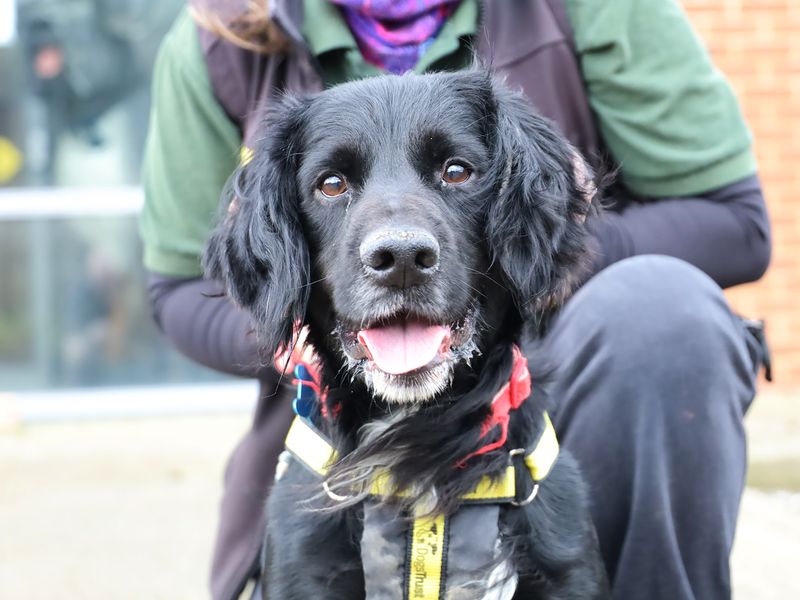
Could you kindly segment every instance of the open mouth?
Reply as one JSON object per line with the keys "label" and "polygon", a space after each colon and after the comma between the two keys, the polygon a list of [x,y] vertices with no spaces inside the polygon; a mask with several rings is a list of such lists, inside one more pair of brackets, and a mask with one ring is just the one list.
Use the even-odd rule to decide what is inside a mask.
{"label": "open mouth", "polygon": [[466,316],[456,321],[447,323],[437,323],[409,313],[401,312],[357,330],[340,325],[338,331],[344,352],[352,366],[360,366],[367,382],[377,393],[388,400],[399,401],[410,401],[426,399],[441,391],[449,384],[453,365],[459,360],[469,358],[476,349],[473,340],[475,312],[470,310]]}

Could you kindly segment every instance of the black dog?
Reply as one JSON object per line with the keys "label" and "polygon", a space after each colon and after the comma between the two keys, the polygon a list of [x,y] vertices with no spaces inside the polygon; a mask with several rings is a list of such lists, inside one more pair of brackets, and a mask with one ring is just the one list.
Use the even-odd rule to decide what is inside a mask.
{"label": "black dog", "polygon": [[[271,599],[403,597],[403,589],[386,592],[385,567],[395,559],[386,548],[361,548],[369,511],[391,508],[397,519],[383,518],[381,528],[405,527],[404,517],[458,514],[464,497],[489,475],[495,483],[516,461],[514,503],[501,503],[496,513],[497,541],[490,561],[464,580],[441,583],[441,598],[604,598],[608,593],[583,486],[573,460],[563,450],[544,481],[535,482],[511,449],[533,449],[546,427],[542,409],[533,398],[510,412],[506,438],[493,417],[493,399],[520,365],[515,349],[524,322],[541,318],[567,297],[586,262],[586,215],[592,212],[594,189],[575,150],[524,101],[481,71],[461,73],[377,78],[338,86],[311,98],[282,100],[263,126],[263,141],[251,162],[232,177],[234,208],[211,238],[204,258],[207,275],[223,280],[232,299],[251,312],[268,355],[292,346],[298,323],[307,325],[320,362],[325,407],[313,418],[341,458],[327,472],[324,493],[319,476],[292,459],[270,498],[264,573],[266,596]],[[371,487],[380,474],[390,492],[376,499]],[[455,536],[450,544],[449,572],[465,561],[454,553]],[[365,564],[378,562],[383,574],[370,573]],[[395,587],[413,586],[407,571]],[[500,581],[487,591],[486,580]]]}

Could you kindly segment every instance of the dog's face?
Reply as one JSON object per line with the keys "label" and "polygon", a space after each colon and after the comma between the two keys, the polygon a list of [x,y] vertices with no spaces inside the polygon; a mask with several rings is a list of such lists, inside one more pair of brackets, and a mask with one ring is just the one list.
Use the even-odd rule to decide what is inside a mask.
{"label": "dog's face", "polygon": [[583,219],[589,208],[586,172],[575,151],[519,98],[492,81],[485,73],[464,73],[380,78],[342,85],[305,100],[285,100],[264,124],[264,140],[253,161],[237,174],[234,192],[238,204],[213,236],[204,257],[208,274],[224,278],[234,300],[252,312],[268,351],[288,346],[297,323],[309,323],[315,343],[325,359],[338,361],[367,384],[376,395],[394,403],[430,400],[449,386],[455,370],[502,337],[512,340],[521,320],[560,301],[569,290],[585,250]]}

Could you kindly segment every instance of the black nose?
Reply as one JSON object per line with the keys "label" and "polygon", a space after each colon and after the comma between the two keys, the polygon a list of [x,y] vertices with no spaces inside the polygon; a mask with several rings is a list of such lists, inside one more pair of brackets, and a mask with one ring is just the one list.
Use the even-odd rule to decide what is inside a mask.
{"label": "black nose", "polygon": [[439,244],[435,237],[428,232],[420,229],[386,229],[370,233],[360,246],[361,261],[368,276],[380,284],[394,287],[407,288],[427,282],[439,267]]}

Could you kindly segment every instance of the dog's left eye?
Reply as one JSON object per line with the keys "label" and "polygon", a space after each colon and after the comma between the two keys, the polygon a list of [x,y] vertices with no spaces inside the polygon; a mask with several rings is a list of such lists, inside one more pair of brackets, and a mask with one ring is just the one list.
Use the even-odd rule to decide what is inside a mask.
{"label": "dog's left eye", "polygon": [[343,194],[347,191],[348,187],[346,181],[342,176],[335,174],[329,174],[318,183],[318,188],[325,197],[334,198]]}
{"label": "dog's left eye", "polygon": [[445,168],[442,177],[443,182],[450,184],[460,184],[465,182],[471,177],[471,170],[466,166],[458,162],[451,162],[445,166]]}

